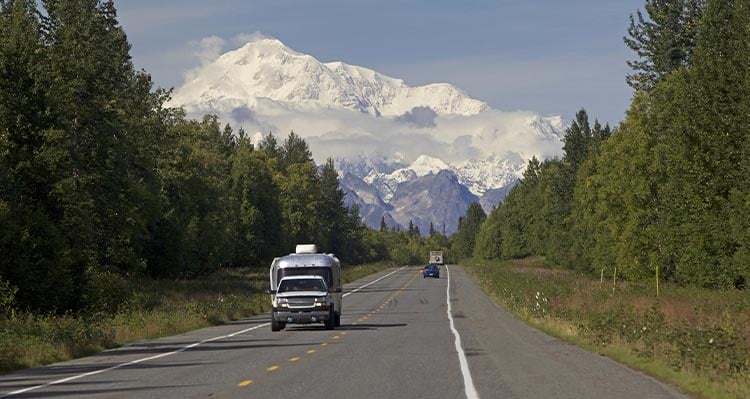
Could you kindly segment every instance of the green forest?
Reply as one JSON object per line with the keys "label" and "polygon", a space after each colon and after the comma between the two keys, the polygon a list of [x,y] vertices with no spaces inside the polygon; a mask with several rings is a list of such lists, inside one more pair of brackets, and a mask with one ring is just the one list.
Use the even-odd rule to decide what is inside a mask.
{"label": "green forest", "polygon": [[531,159],[520,184],[513,189],[501,206],[496,207],[477,230],[472,254],[482,259],[504,259],[543,255],[548,264],[594,274],[616,274],[630,281],[658,278],[675,284],[713,288],[746,288],[750,280],[750,2],[743,0],[675,0],[671,1],[647,0],[644,11],[632,16],[625,40],[637,59],[628,63],[633,72],[625,78],[635,92],[624,121],[614,129],[591,120],[585,110],[579,110],[564,137],[563,157],[544,161]]}
{"label": "green forest", "polygon": [[[324,251],[336,253],[346,265],[394,258],[402,263],[420,262],[427,252],[418,231],[373,231],[362,225],[357,207],[346,208],[332,160],[316,166],[306,142],[292,131],[281,141],[269,133],[256,148],[242,130],[235,131],[210,114],[201,120],[188,120],[182,110],[165,108],[171,91],[155,88],[147,72],[135,70],[129,53],[130,47],[112,1],[84,0],[0,1],[0,227],[0,317],[18,311],[40,313],[79,313],[114,312],[129,298],[125,282],[134,278],[199,278],[222,268],[256,267],[266,269],[273,257],[293,251],[295,243],[314,242]],[[448,245],[444,237],[436,232],[430,245]]]}

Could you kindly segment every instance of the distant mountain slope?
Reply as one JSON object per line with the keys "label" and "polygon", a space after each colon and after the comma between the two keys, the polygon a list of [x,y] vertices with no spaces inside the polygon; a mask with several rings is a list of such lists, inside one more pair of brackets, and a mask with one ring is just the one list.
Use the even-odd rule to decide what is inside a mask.
{"label": "distant mountain slope", "polygon": [[430,221],[436,230],[442,231],[443,227],[448,234],[455,232],[458,224],[458,219],[464,215],[470,203],[478,200],[477,196],[471,193],[465,186],[461,185],[453,172],[447,170],[443,170],[435,174],[429,174],[400,184],[393,196],[390,203],[393,208],[391,213],[395,221],[404,226],[408,226],[410,221],[420,228],[421,232],[425,234],[429,232]]}

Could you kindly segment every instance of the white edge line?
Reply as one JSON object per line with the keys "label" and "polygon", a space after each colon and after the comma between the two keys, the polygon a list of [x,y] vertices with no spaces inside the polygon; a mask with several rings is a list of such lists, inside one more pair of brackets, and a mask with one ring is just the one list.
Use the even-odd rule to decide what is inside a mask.
{"label": "white edge line", "polygon": [[458,354],[461,371],[463,378],[465,394],[468,399],[479,399],[479,397],[473,382],[465,353],[462,348],[460,335],[455,327],[454,320],[451,313],[450,290],[450,275],[448,266],[446,264],[447,286],[446,290],[447,294],[447,312],[450,323],[450,328],[455,337],[455,346]]}
{"label": "white edge line", "polygon": [[[263,323],[256,326],[225,335],[210,338],[190,344],[177,350],[131,361],[106,368],[85,373],[49,382],[45,384],[25,388],[0,395],[0,398],[4,398],[51,386],[56,385],[75,380],[85,377],[100,374],[120,368],[159,358],[168,356],[179,353],[206,343],[231,337],[269,325],[271,323]],[[344,297],[360,290],[404,269],[406,265],[373,281],[359,287],[343,295]]]}
{"label": "white edge line", "polygon": [[10,392],[3,394],[0,398],[8,397],[31,391],[71,381],[85,377],[103,373],[123,367],[140,363],[145,361],[152,360],[182,352],[205,343],[231,337],[269,325],[271,323],[263,323],[246,329],[229,334],[210,338],[190,344],[177,350],[131,361],[106,368],[85,373],[50,382],[45,384],[30,387]]}

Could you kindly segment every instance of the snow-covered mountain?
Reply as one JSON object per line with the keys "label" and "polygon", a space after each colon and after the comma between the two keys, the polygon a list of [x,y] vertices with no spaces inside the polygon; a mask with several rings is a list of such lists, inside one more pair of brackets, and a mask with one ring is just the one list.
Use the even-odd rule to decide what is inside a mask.
{"label": "snow-covered mountain", "polygon": [[[454,211],[449,212],[451,220],[445,219],[447,210],[465,209],[466,201],[479,200],[487,212],[517,183],[531,156],[543,159],[561,154],[563,133],[567,124],[558,116],[543,116],[527,111],[497,111],[446,82],[413,87],[402,80],[384,75],[370,69],[341,62],[322,62],[311,56],[291,49],[278,40],[270,38],[257,38],[237,49],[224,54],[195,73],[190,80],[176,90],[168,106],[184,108],[188,116],[198,118],[209,112],[258,139],[271,131],[280,142],[292,130],[306,140],[318,163],[333,156],[340,172],[342,188],[347,192],[347,205],[358,204],[363,218],[368,225],[378,228],[381,217],[390,223],[402,225],[412,219],[419,226],[442,221],[449,234],[458,221]],[[464,205],[450,204],[436,206],[438,201],[458,201]],[[424,191],[441,188],[441,195]]]}
{"label": "snow-covered mountain", "polygon": [[[438,158],[422,155],[410,165],[391,172],[380,172],[378,168],[370,163],[369,171],[363,180],[377,189],[380,196],[386,202],[390,201],[399,184],[415,178],[437,173],[442,170],[451,170],[457,177],[459,182],[470,190],[473,194],[481,197],[487,190],[500,188],[515,184],[515,181],[519,179],[526,167],[526,162],[520,160],[514,160],[492,157],[486,160],[476,161],[465,161],[448,164]],[[339,163],[339,168],[348,172],[353,168],[360,168],[360,172],[369,168],[365,164]]]}
{"label": "snow-covered mountain", "polygon": [[269,100],[286,109],[313,110],[321,108],[343,108],[363,112],[375,116],[399,116],[417,107],[428,107],[440,115],[474,115],[489,108],[487,104],[469,97],[460,90],[449,84],[433,84],[410,88],[402,80],[389,77],[369,69],[340,62],[323,63],[311,56],[292,50],[277,39],[263,38],[248,43],[238,49],[224,54],[202,70],[196,78],[188,82],[176,91],[170,105],[181,106],[190,112],[217,113],[229,113],[238,108],[254,108]]}
{"label": "snow-covered mountain", "polygon": [[[393,165],[384,159],[379,162],[369,159],[360,159],[358,163],[351,160],[338,160],[336,164],[342,176],[341,184],[347,195],[347,204],[355,203],[359,205],[363,219],[368,226],[378,229],[382,216],[388,226],[398,225],[405,228],[411,221],[423,231],[432,222],[434,226],[441,226],[449,234],[455,231],[458,219],[462,214],[455,215],[458,210],[464,211],[472,201],[478,201],[487,214],[504,199],[507,194],[518,182],[525,168],[525,164],[504,159],[496,159],[448,164],[437,158],[426,156],[421,156],[410,165],[394,170],[389,173],[379,172],[378,164]],[[441,175],[442,179],[435,179],[436,175]],[[363,178],[359,177],[367,173]]]}

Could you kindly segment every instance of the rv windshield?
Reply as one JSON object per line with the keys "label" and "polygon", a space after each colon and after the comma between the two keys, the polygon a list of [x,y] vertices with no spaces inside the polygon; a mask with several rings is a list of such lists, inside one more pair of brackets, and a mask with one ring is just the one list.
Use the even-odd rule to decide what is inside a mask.
{"label": "rv windshield", "polygon": [[317,278],[313,279],[288,279],[284,280],[280,283],[278,291],[279,293],[299,291],[326,291],[327,289],[323,280]]}
{"label": "rv windshield", "polygon": [[283,268],[278,270],[277,275],[277,281],[280,281],[283,277],[299,275],[315,275],[323,277],[323,278],[328,286],[333,287],[332,275],[331,274],[331,269],[327,267],[295,267],[293,268]]}

